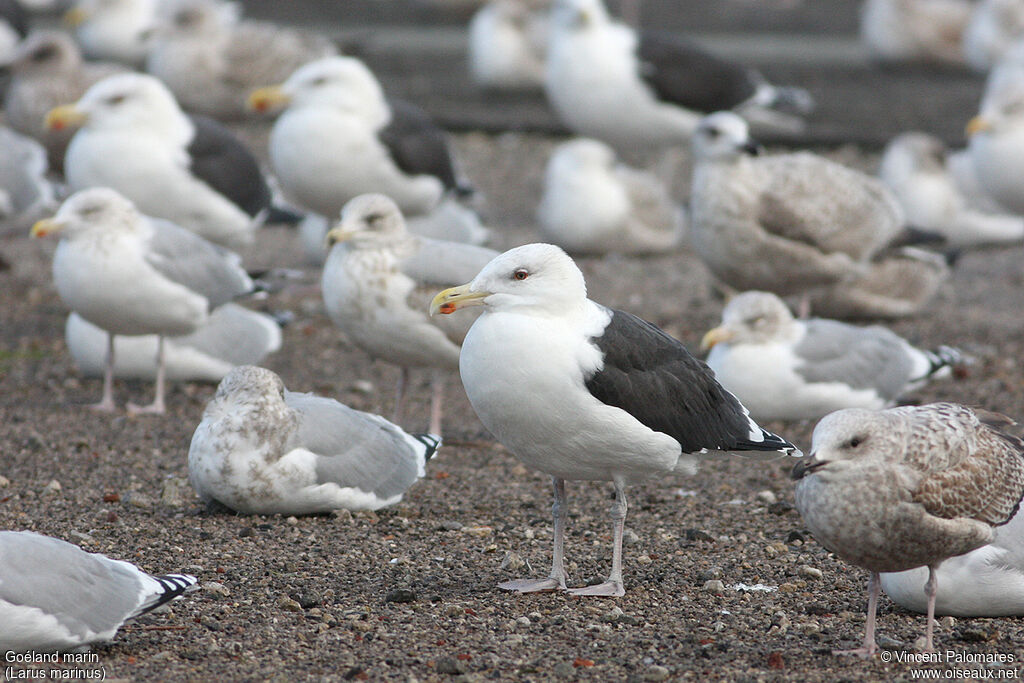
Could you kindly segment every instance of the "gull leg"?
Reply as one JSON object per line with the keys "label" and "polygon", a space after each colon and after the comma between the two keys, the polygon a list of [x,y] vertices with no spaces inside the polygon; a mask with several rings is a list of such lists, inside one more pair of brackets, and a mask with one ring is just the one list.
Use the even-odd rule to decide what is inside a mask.
{"label": "gull leg", "polygon": [[552,508],[554,533],[554,546],[551,572],[549,577],[544,579],[520,579],[503,582],[497,586],[502,589],[522,593],[558,590],[566,590],[566,574],[564,566],[564,535],[567,512],[564,480],[553,477],[554,501]]}
{"label": "gull leg", "polygon": [[628,507],[624,492],[625,484],[623,480],[616,478],[614,484],[616,497],[611,509],[611,516],[613,524],[613,551],[612,570],[606,581],[600,584],[569,590],[571,594],[578,595],[614,597],[625,595],[622,576],[622,541],[624,529],[624,522]]}
{"label": "gull leg", "polygon": [[878,572],[872,572],[869,582],[869,592],[868,607],[864,642],[861,648],[850,650],[834,650],[832,654],[839,655],[849,654],[870,657],[878,650],[875,640],[875,629],[877,606],[880,589],[880,578]]}
{"label": "gull leg", "polygon": [[404,366],[400,368],[400,373],[396,388],[396,393],[395,404],[392,421],[399,425],[404,407],[405,393],[409,380],[409,369]]}
{"label": "gull leg", "polygon": [[445,377],[442,370],[433,370],[432,385],[432,390],[431,411],[429,427],[429,433],[441,436],[442,422],[442,411],[445,382]]}
{"label": "gull leg", "polygon": [[115,410],[116,408],[113,396],[113,380],[115,356],[114,357],[115,350],[114,345],[115,335],[112,333],[108,333],[108,343],[106,357],[106,363],[104,371],[103,394],[100,402],[92,405],[91,408],[98,411],[110,412]]}
{"label": "gull leg", "polygon": [[157,356],[156,360],[157,364],[155,395],[154,401],[147,406],[140,406],[130,403],[128,405],[128,411],[132,414],[161,414],[165,413],[165,404],[164,400],[165,390],[165,367],[164,338],[162,334],[158,336]]}
{"label": "gull leg", "polygon": [[936,567],[929,565],[929,576],[925,586],[925,592],[928,600],[927,607],[926,643],[924,652],[934,652],[933,638],[935,606],[937,590],[937,584]]}

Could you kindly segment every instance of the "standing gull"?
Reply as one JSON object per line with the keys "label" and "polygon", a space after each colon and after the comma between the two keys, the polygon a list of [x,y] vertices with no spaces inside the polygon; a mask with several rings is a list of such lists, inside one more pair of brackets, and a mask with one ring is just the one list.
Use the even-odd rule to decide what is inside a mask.
{"label": "standing gull", "polygon": [[361,194],[373,192],[389,195],[404,213],[411,215],[431,212],[446,191],[468,192],[458,179],[446,136],[422,110],[407,102],[386,98],[376,78],[360,60],[349,57],[331,57],[309,63],[295,71],[283,84],[259,89],[250,94],[249,107],[264,112],[287,107],[273,125],[269,142],[270,163],[286,194],[299,205],[327,217],[336,217],[346,202]]}
{"label": "standing gull", "polygon": [[193,436],[188,456],[190,481],[204,503],[217,502],[244,514],[315,514],[340,509],[376,509],[399,502],[406,490],[425,474],[425,464],[440,445],[440,437],[424,434],[410,435],[384,418],[349,408],[336,400],[286,390],[279,376],[266,369],[244,365],[231,371],[221,382]]}
{"label": "standing gull", "polygon": [[91,188],[68,197],[54,218],[41,220],[33,226],[32,236],[41,237],[57,232],[63,235],[54,255],[53,274],[58,293],[69,308],[108,333],[108,341],[103,396],[96,409],[113,411],[114,336],[152,334],[159,335],[156,354],[156,394],[154,402],[145,408],[128,404],[131,412],[164,413],[165,374],[164,337],[191,334],[207,322],[212,309],[252,290],[253,284],[241,266],[238,257],[169,222],[149,218],[139,213],[130,201],[109,188]]}
{"label": "standing gull", "polygon": [[431,312],[450,313],[469,306],[484,307],[463,343],[459,369],[469,398],[482,423],[525,464],[550,474],[555,487],[553,568],[548,578],[507,581],[499,587],[520,592],[567,589],[563,551],[566,516],[564,480],[612,481],[616,499],[611,511],[614,533],[612,571],[604,583],[568,591],[576,595],[624,595],[621,560],[627,483],[694,467],[694,456],[722,452],[776,455],[800,453],[792,444],[758,427],[738,400],[716,383],[712,372],[688,353],[682,344],[652,325],[626,312],[609,309],[588,299],[583,276],[570,257],[554,245],[530,244],[507,251],[490,262],[470,283],[438,293],[431,305]]}
{"label": "standing gull", "polygon": [[431,433],[441,434],[441,415],[445,372],[457,369],[459,364],[459,345],[469,328],[469,324],[440,324],[426,315],[424,303],[429,299],[417,288],[442,286],[470,278],[498,253],[486,248],[429,239],[409,234],[402,215],[395,203],[383,195],[368,194],[354,198],[343,209],[340,223],[327,234],[332,245],[323,269],[322,288],[326,309],[332,320],[354,344],[372,356],[397,365],[401,368],[393,419],[398,423],[402,414],[410,367],[424,367],[433,369],[433,395],[430,426]]}
{"label": "standing gull", "polygon": [[824,290],[822,305],[831,305],[849,315],[889,317],[911,314],[924,305],[949,273],[941,257],[907,251],[880,260],[883,250],[908,233],[900,203],[879,180],[808,152],[761,156],[744,120],[730,112],[718,112],[703,119],[693,139],[696,160],[691,193],[690,235],[695,250],[718,280],[736,290],[761,289],[784,295]]}
{"label": "standing gull", "polygon": [[336,53],[336,48],[328,38],[267,22],[242,19],[240,3],[218,0],[169,0],[159,7],[159,20],[146,60],[146,70],[165,83],[186,110],[222,119],[235,119],[246,113],[245,100],[252,89],[265,84],[282,81],[303,64]]}
{"label": "standing gull", "polygon": [[11,81],[4,98],[4,107],[7,123],[16,130],[37,139],[46,146],[50,165],[55,171],[62,172],[65,151],[75,130],[69,128],[55,129],[45,126],[45,115],[54,107],[78,99],[90,86],[108,76],[126,71],[125,67],[119,64],[85,62],[78,47],[67,34],[55,31],[35,31],[19,47],[8,67],[11,72]]}
{"label": "standing gull", "polygon": [[210,240],[236,249],[249,243],[258,224],[270,211],[271,192],[253,155],[233,133],[212,119],[184,114],[166,87],[152,76],[128,73],[109,77],[92,86],[77,103],[54,108],[47,117],[49,127],[60,128],[81,124],[66,152],[64,171],[72,190],[98,186],[111,187],[133,201],[142,213],[170,220]]}
{"label": "standing gull", "polygon": [[785,420],[816,419],[841,408],[881,408],[889,406],[899,397],[923,385],[932,378],[950,375],[949,367],[962,361],[961,353],[944,345],[934,352],[917,349],[888,329],[880,326],[859,327],[823,318],[795,319],[783,301],[769,292],[749,291],[733,297],[723,310],[721,325],[709,331],[703,338],[702,349],[711,349],[707,361],[719,382],[742,402],[757,420]]}
{"label": "standing gull", "polygon": [[926,650],[932,652],[937,570],[946,559],[966,553],[992,542],[996,527],[1008,522],[1016,514],[1024,491],[1024,442],[1000,430],[1008,421],[1001,416],[978,414],[966,407],[947,402],[922,406],[893,408],[882,411],[848,409],[829,414],[816,426],[812,439],[812,453],[795,465],[796,505],[813,536],[830,552],[871,572],[867,621],[863,647],[847,652],[869,656],[877,650],[874,634],[880,572],[897,572],[927,565],[929,577],[923,587],[927,600]]}
{"label": "standing gull", "polygon": [[538,219],[545,238],[572,253],[656,253],[679,248],[684,238],[685,218],[682,208],[674,203],[664,185],[655,175],[634,169],[617,162],[615,151],[597,140],[581,138],[564,143],[554,151],[547,165],[543,194],[538,209]]}
{"label": "standing gull", "polygon": [[947,166],[948,151],[943,141],[926,133],[908,132],[895,137],[886,147],[879,169],[879,177],[890,187],[902,206],[910,224],[941,234],[949,246],[958,247],[1013,243],[1024,241],[1024,216],[983,211],[974,207]]}
{"label": "standing gull", "polygon": [[72,27],[73,33],[84,53],[89,59],[118,61],[134,68],[142,66],[155,25],[158,0],[77,0],[64,16],[65,23]]}
{"label": "standing gull", "polygon": [[68,542],[27,531],[0,531],[0,651],[41,651],[68,650],[111,639],[126,620],[140,616],[196,588],[197,578],[182,574],[151,576],[130,563],[87,552]]}
{"label": "standing gull", "polygon": [[635,30],[611,18],[600,0],[556,0],[552,14],[545,84],[548,99],[563,122],[576,134],[597,138],[621,150],[650,148],[687,143],[703,114],[731,108],[765,123],[793,130],[802,127],[802,120],[772,108],[782,106],[804,113],[812,106],[809,94],[801,89],[773,87],[756,71],[722,59],[671,33]]}

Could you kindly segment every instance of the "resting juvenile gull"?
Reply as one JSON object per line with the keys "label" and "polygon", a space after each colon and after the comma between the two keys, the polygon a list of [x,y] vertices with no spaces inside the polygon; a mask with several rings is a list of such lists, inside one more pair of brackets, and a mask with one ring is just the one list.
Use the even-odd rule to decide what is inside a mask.
{"label": "resting juvenile gull", "polygon": [[957,350],[943,346],[933,352],[917,349],[896,334],[881,326],[861,327],[823,318],[795,319],[783,301],[770,292],[749,291],[733,297],[723,310],[721,325],[709,331],[703,338],[702,349],[711,349],[707,361],[719,382],[742,402],[757,420],[785,420],[816,419],[841,408],[883,408],[933,378],[950,374],[949,367],[964,360]]}
{"label": "resting juvenile gull", "polygon": [[470,76],[476,86],[501,90],[540,90],[543,86],[550,0],[491,0],[477,11],[470,21],[468,31],[467,58]]}
{"label": "resting juvenile gull", "polygon": [[[785,296],[824,288],[824,299],[841,299],[834,308],[865,316],[892,317],[910,314],[925,304],[948,273],[942,259],[913,254],[872,263],[894,240],[907,234],[902,208],[889,190],[877,179],[808,152],[760,156],[745,121],[732,112],[717,112],[702,120],[692,140],[696,159],[691,194],[690,234],[695,250],[716,277],[736,290],[763,289]],[[884,281],[884,289],[874,286]]]}
{"label": "resting juvenile gull", "polygon": [[328,217],[336,217],[346,202],[359,194],[378,192],[390,196],[406,215],[426,213],[437,205],[445,191],[466,191],[457,177],[446,136],[422,110],[407,102],[385,98],[378,80],[360,60],[350,57],[331,57],[315,61],[298,69],[283,84],[254,90],[248,101],[252,109],[265,112],[287,107],[274,124],[270,135],[269,150],[272,167],[284,190],[298,205]]}
{"label": "resting juvenile gull", "polygon": [[874,635],[880,572],[894,572],[927,565],[930,574],[923,587],[927,598],[926,650],[932,651],[937,569],[947,558],[961,555],[992,542],[995,528],[1009,521],[1017,511],[1024,491],[1024,442],[1000,430],[1009,420],[992,414],[978,414],[966,407],[947,402],[922,406],[893,408],[881,412],[858,409],[840,410],[825,417],[814,429],[811,453],[794,467],[797,506],[809,530],[825,548],[847,561],[871,571],[866,631],[863,647],[848,652],[870,656],[877,650]]}
{"label": "resting juvenile gull", "polygon": [[978,114],[968,122],[966,130],[968,137],[968,151],[979,186],[1001,206],[1015,214],[1024,214],[1024,194],[1020,189],[1020,180],[1024,167],[1024,71],[1018,77],[1005,80],[987,92]]}
{"label": "resting juvenile gull", "polygon": [[123,63],[134,68],[142,66],[156,22],[157,0],[77,0],[65,15],[65,23],[71,26],[75,37],[87,58],[95,60],[110,60]]}
{"label": "resting juvenile gull", "polygon": [[674,203],[663,183],[655,176],[618,163],[614,150],[597,140],[580,138],[562,144],[553,153],[547,165],[543,194],[538,209],[538,217],[543,237],[572,253],[655,253],[679,248],[684,238],[685,218],[682,208]]}
{"label": "resting juvenile gull", "polygon": [[872,57],[883,62],[915,62],[949,64],[965,64],[961,44],[964,31],[971,16],[972,4],[971,0],[866,0],[861,7],[860,26],[860,39]]}
{"label": "resting juvenile gull", "polygon": [[949,245],[957,247],[1012,243],[1024,241],[1024,217],[1007,213],[986,212],[974,208],[947,167],[948,150],[942,141],[931,135],[919,132],[908,132],[895,137],[886,147],[879,169],[879,176],[892,190],[902,206],[909,224],[940,233]]}
{"label": "resting juvenile gull", "polygon": [[623,150],[687,143],[702,114],[728,108],[792,129],[802,127],[801,119],[772,110],[773,106],[789,105],[800,112],[811,108],[810,96],[802,89],[773,87],[756,71],[714,56],[675,34],[647,31],[638,32],[610,18],[601,0],[556,0],[552,14],[545,84],[547,97],[563,122],[577,134],[599,139]]}
{"label": "resting juvenile gull", "polygon": [[441,435],[441,415],[445,372],[457,369],[459,362],[459,345],[469,328],[469,324],[441,324],[427,316],[424,305],[429,297],[415,303],[418,288],[448,285],[471,277],[498,253],[486,248],[425,238],[408,233],[401,213],[393,201],[383,195],[368,194],[354,198],[343,209],[340,223],[327,234],[332,245],[323,271],[322,288],[326,309],[332,320],[354,344],[372,356],[401,366],[393,420],[400,421],[410,367],[433,368],[433,397],[429,431]]}
{"label": "resting juvenile gull", "polygon": [[[279,350],[282,342],[281,327],[273,318],[232,303],[227,303],[213,310],[204,324],[191,334],[166,338],[164,351],[165,378],[170,381],[196,381],[219,382],[233,367],[259,363],[269,354]],[[108,340],[107,332],[71,312],[65,326],[65,340],[68,350],[81,373],[87,377],[104,377]],[[159,339],[157,335],[117,336],[114,341],[114,376],[120,378],[155,380],[157,371],[157,352]]]}
{"label": "resting juvenile gull", "polygon": [[[935,569],[936,581],[935,614],[962,617],[995,617],[1024,615],[1024,516],[1019,511],[1009,522],[996,528],[992,542],[968,553],[947,559]],[[921,613],[927,613],[927,597],[921,589],[928,577],[928,568],[920,567],[901,572],[880,574],[881,589],[896,603],[908,609]]]}
{"label": "resting juvenile gull", "polygon": [[67,151],[64,170],[72,190],[98,186],[112,187],[130,199],[146,214],[170,220],[210,240],[233,248],[247,245],[271,204],[271,192],[253,155],[233,133],[210,118],[184,115],[168,89],[151,75],[128,73],[107,78],[93,85],[77,103],[56,108],[46,117],[50,127],[64,127],[80,123],[84,126],[76,132]]}
{"label": "resting juvenile gull", "polygon": [[976,3],[963,36],[963,50],[967,63],[978,72],[984,73],[988,71],[1001,59],[1012,43],[1024,33],[1024,4],[1018,0],[982,0]]}
{"label": "resting juvenile gull", "polygon": [[156,398],[152,404],[142,408],[129,404],[129,411],[164,413],[164,337],[192,334],[209,320],[210,310],[252,290],[253,285],[236,256],[171,223],[149,218],[139,213],[130,201],[109,188],[93,188],[76,193],[66,200],[55,217],[37,222],[31,233],[38,238],[55,232],[63,235],[54,255],[53,274],[57,289],[65,305],[108,333],[107,358],[102,401],[94,407],[101,410],[113,410],[114,336],[152,334],[160,336],[157,346]]}
{"label": "resting juvenile gull", "polygon": [[460,360],[461,376],[470,401],[484,425],[525,464],[550,474],[555,487],[553,568],[548,579],[507,581],[499,587],[520,592],[566,589],[563,546],[566,515],[564,479],[613,481],[616,498],[611,511],[614,532],[612,569],[606,583],[568,591],[578,595],[623,595],[621,548],[626,509],[625,488],[628,483],[693,467],[694,456],[717,451],[769,455],[800,453],[792,444],[758,427],[738,400],[715,381],[712,371],[689,354],[682,344],[652,325],[628,313],[607,308],[588,299],[582,274],[569,256],[555,245],[530,244],[507,251],[490,262],[470,283],[440,292],[432,301],[431,312],[451,313],[463,307],[483,306],[464,342]]}
{"label": "resting juvenile gull", "polygon": [[182,574],[151,576],[130,563],[87,552],[68,542],[27,531],[0,531],[0,651],[43,651],[68,650],[111,639],[126,620],[142,615],[196,588],[197,578]]}
{"label": "resting juvenile gull", "polygon": [[327,37],[266,22],[242,19],[240,3],[218,0],[171,0],[161,4],[158,14],[159,20],[146,60],[146,70],[165,83],[186,110],[223,119],[239,118],[246,112],[245,101],[252,88],[281,81],[303,64],[336,53],[337,49]]}
{"label": "resting juvenile gull", "polygon": [[4,109],[7,123],[16,130],[37,139],[46,146],[50,165],[55,171],[62,172],[65,151],[75,130],[69,128],[53,129],[45,125],[46,114],[56,106],[79,99],[90,86],[108,76],[127,71],[123,65],[112,63],[85,62],[76,43],[66,33],[55,31],[35,31],[20,45],[10,64],[11,80],[4,99]]}
{"label": "resting juvenile gull", "polygon": [[440,445],[440,437],[427,434],[409,434],[382,417],[349,408],[333,399],[287,391],[278,375],[261,367],[245,366],[233,369],[221,382],[193,436],[188,456],[190,481],[201,499],[209,504],[212,500],[244,514],[310,514],[342,509],[377,509],[398,502],[406,490],[425,474],[425,464]]}
{"label": "resting juvenile gull", "polygon": [[52,211],[55,205],[54,189],[46,177],[47,165],[45,152],[39,144],[30,138],[20,135],[8,128],[0,126],[0,213],[0,236],[16,232],[24,233],[35,220]]}

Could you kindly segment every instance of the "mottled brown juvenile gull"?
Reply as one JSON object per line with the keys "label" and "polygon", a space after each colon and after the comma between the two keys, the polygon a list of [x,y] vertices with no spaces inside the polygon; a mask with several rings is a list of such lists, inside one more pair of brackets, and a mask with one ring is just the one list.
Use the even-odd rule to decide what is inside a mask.
{"label": "mottled brown juvenile gull", "polygon": [[236,119],[246,113],[246,98],[255,87],[282,81],[303,64],[337,53],[337,49],[327,37],[267,22],[242,19],[240,3],[219,0],[168,0],[159,7],[157,25],[146,59],[146,70],[164,82],[186,110],[222,119]]}
{"label": "mottled brown juvenile gull", "polygon": [[9,65],[11,80],[4,98],[4,110],[7,123],[16,130],[40,141],[46,148],[51,169],[63,173],[63,162],[66,148],[75,130],[67,126],[58,130],[45,125],[46,114],[56,106],[78,100],[90,86],[108,76],[127,71],[125,66],[113,63],[85,62],[76,43],[66,33],[55,31],[35,31],[22,42]]}
{"label": "mottled brown juvenile gull", "polygon": [[867,0],[861,5],[860,28],[861,42],[868,50],[871,57],[883,62],[915,62],[949,64],[965,64],[961,43],[964,31],[970,19],[973,2],[969,0]]}
{"label": "mottled brown juvenile gull", "polygon": [[380,416],[352,409],[333,399],[287,391],[278,375],[261,367],[244,366],[233,369],[221,382],[193,436],[189,452],[189,479],[201,499],[208,503],[215,501],[244,514],[315,514],[340,509],[376,509],[399,502],[406,490],[425,474],[425,464],[440,445],[440,437],[427,434],[409,434]]}
{"label": "mottled brown juvenile gull", "polygon": [[[898,267],[880,258],[884,249],[909,233],[900,204],[880,180],[807,152],[761,156],[757,144],[750,138],[747,123],[732,112],[717,112],[702,120],[692,140],[696,159],[691,194],[690,234],[693,246],[715,277],[734,290],[759,289],[785,295],[824,290],[824,299],[839,299],[835,308],[845,310],[843,317],[858,313],[864,316],[891,317],[910,314],[921,307],[949,273],[942,260],[914,254],[899,254]],[[902,277],[913,283],[915,287],[900,286]]]}
{"label": "mottled brown juvenile gull", "polygon": [[72,190],[101,186],[111,187],[132,200],[145,214],[170,220],[210,240],[234,248],[251,243],[254,232],[271,209],[272,193],[252,152],[230,130],[210,118],[185,115],[170,92],[159,80],[146,74],[126,73],[106,78],[90,88],[77,103],[54,108],[47,117],[48,125],[59,128],[82,123],[68,148],[64,166],[65,176]]}
{"label": "mottled brown juvenile gull", "polygon": [[556,0],[552,13],[545,83],[548,100],[564,123],[576,134],[599,139],[622,151],[639,148],[656,149],[668,145],[687,144],[702,114],[732,108],[761,122],[793,131],[802,128],[801,118],[772,109],[777,106],[804,113],[813,103],[804,89],[773,87],[755,70],[718,57],[673,33],[635,30],[611,18],[601,0]]}
{"label": "mottled brown juvenile gull", "polygon": [[84,54],[91,60],[110,60],[123,63],[134,68],[142,66],[156,22],[156,12],[159,0],[77,0],[65,15],[65,23],[72,27],[72,31]]}
{"label": "mottled brown juvenile gull", "polygon": [[675,204],[664,185],[655,175],[620,164],[612,148],[597,140],[580,138],[562,144],[553,152],[546,169],[544,187],[537,214],[543,237],[572,253],[657,253],[679,248],[685,236],[685,214],[681,207]]}
{"label": "mottled brown juvenile gull", "polygon": [[[226,303],[213,310],[204,324],[190,334],[165,338],[164,349],[165,378],[170,381],[195,381],[218,382],[235,366],[259,363],[269,354],[279,350],[282,342],[281,326],[269,316],[233,303]],[[109,335],[74,312],[69,315],[65,327],[65,343],[79,371],[86,377],[104,377]],[[120,378],[155,380],[158,371],[157,352],[160,338],[156,335],[115,336],[113,376]]]}
{"label": "mottled brown juvenile gull", "polygon": [[471,80],[479,87],[501,90],[540,90],[543,86],[548,27],[551,0],[490,0],[473,15],[468,28],[467,59]]}
{"label": "mottled brown juvenile gull", "polygon": [[401,368],[393,420],[398,422],[401,418],[410,367],[420,367],[433,369],[433,396],[429,431],[441,435],[441,416],[445,373],[459,367],[459,346],[472,320],[444,322],[428,317],[426,288],[432,289],[468,279],[498,254],[491,249],[421,237],[408,233],[402,214],[394,202],[384,195],[369,194],[353,198],[342,210],[340,223],[327,234],[332,245],[323,269],[322,288],[326,309],[332,320],[354,344],[372,356],[397,365]]}
{"label": "mottled brown juvenile gull", "polygon": [[932,351],[917,349],[888,329],[880,326],[862,327],[824,318],[795,319],[782,300],[769,292],[751,291],[734,296],[722,311],[722,324],[708,332],[703,338],[702,349],[710,349],[707,361],[719,382],[742,402],[757,420],[785,420],[816,419],[841,408],[879,409],[892,405],[895,400],[934,378],[950,375],[949,366],[962,362],[962,356],[957,350],[944,346]]}
{"label": "mottled brown juvenile gull", "polygon": [[861,648],[847,652],[871,656],[877,649],[874,634],[880,572],[897,572],[927,565],[929,577],[923,588],[928,601],[925,650],[932,651],[937,571],[945,559],[966,553],[993,542],[996,527],[1008,522],[1017,512],[1024,490],[1024,441],[1001,430],[1009,421],[1001,416],[977,412],[955,403],[938,403],[922,406],[893,408],[882,411],[856,409],[840,410],[825,417],[814,429],[811,453],[794,467],[796,504],[809,530],[825,548],[847,561],[871,571],[865,640]]}
{"label": "mottled brown juvenile gull", "polygon": [[262,88],[251,93],[248,104],[257,111],[268,112],[286,108],[274,124],[269,139],[270,163],[285,192],[297,205],[334,219],[347,201],[363,193],[385,193],[408,215],[427,213],[435,207],[447,191],[468,192],[457,176],[446,135],[421,109],[407,102],[386,97],[377,79],[361,60],[350,57],[330,57],[309,63],[295,71],[283,84]]}
{"label": "mottled brown juvenile gull", "polygon": [[207,323],[212,309],[252,290],[253,284],[240,264],[240,259],[177,225],[141,215],[130,201],[109,188],[93,188],[76,193],[66,200],[55,217],[37,222],[31,233],[38,238],[55,232],[63,235],[54,255],[53,270],[54,282],[65,305],[108,333],[107,357],[102,401],[94,407],[101,410],[113,410],[114,337],[118,335],[155,334],[159,337],[156,354],[156,395],[153,403],[143,408],[129,404],[129,411],[164,413],[164,337],[191,334]]}
{"label": "mottled brown juvenile gull", "polygon": [[45,151],[37,142],[0,125],[0,213],[0,236],[16,232],[22,234],[37,220],[54,209],[56,201],[53,187],[47,178],[47,164]]}
{"label": "mottled brown juvenile gull", "polygon": [[68,542],[27,531],[0,531],[0,651],[56,651],[73,649],[97,642],[111,640],[126,620],[142,615],[196,588],[197,578],[185,574],[149,575],[133,564],[86,551]]}
{"label": "mottled brown juvenile gull", "polygon": [[887,145],[879,169],[879,176],[890,188],[899,201],[910,224],[941,234],[949,246],[958,247],[1013,243],[1024,241],[1024,216],[983,211],[974,207],[971,199],[964,195],[956,179],[947,166],[948,149],[940,139],[922,132],[909,132],[898,135]]}
{"label": "mottled brown juvenile gull", "polygon": [[609,309],[588,299],[583,275],[570,257],[556,245],[530,244],[507,251],[490,262],[470,283],[437,293],[431,305],[431,312],[451,313],[463,307],[480,306],[484,309],[464,340],[459,369],[468,397],[483,424],[525,464],[552,475],[554,487],[554,556],[549,578],[513,580],[500,584],[500,588],[521,592],[567,590],[563,550],[566,517],[564,480],[610,481],[614,484],[612,570],[606,582],[568,591],[577,595],[615,596],[624,594],[622,574],[622,538],[627,507],[624,489],[628,483],[693,468],[696,456],[722,452],[767,456],[800,453],[791,443],[758,427],[738,400],[715,381],[712,371],[690,355],[682,344],[651,324],[625,312]]}

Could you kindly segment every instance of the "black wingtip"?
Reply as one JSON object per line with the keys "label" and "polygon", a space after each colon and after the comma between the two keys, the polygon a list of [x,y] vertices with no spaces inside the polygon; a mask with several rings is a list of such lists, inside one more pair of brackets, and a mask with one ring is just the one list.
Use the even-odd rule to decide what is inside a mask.
{"label": "black wingtip", "polygon": [[412,434],[413,438],[421,442],[425,446],[424,461],[429,461],[432,457],[442,445],[443,441],[441,437],[437,435],[424,433],[419,433],[417,434]]}
{"label": "black wingtip", "polygon": [[268,208],[265,223],[270,224],[292,226],[296,226],[304,220],[305,215],[297,211],[288,208],[272,205]]}
{"label": "black wingtip", "polygon": [[183,574],[171,574],[151,577],[161,585],[162,592],[153,598],[152,602],[144,605],[132,616],[136,617],[149,612],[187,593],[198,589],[198,579],[194,576]]}

